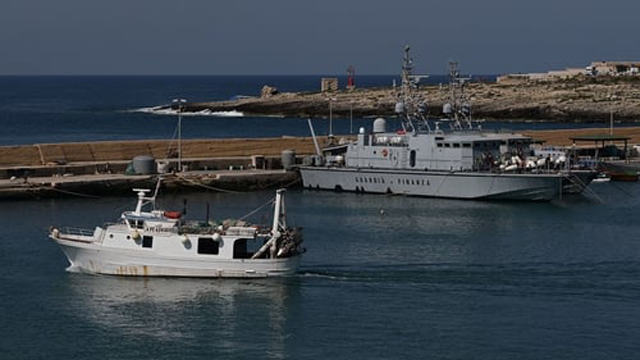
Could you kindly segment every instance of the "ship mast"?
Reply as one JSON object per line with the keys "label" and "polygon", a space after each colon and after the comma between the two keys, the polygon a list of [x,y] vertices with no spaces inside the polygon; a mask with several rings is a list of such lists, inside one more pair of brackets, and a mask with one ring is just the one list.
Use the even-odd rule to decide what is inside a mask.
{"label": "ship mast", "polygon": [[402,82],[398,96],[398,101],[395,108],[396,113],[401,117],[402,128],[406,132],[420,133],[421,132],[431,132],[431,128],[427,120],[428,110],[427,104],[420,96],[418,92],[418,85],[421,79],[429,76],[425,75],[412,75],[413,63],[409,53],[411,48],[407,45],[404,50],[401,78]]}
{"label": "ship mast", "polygon": [[451,123],[451,128],[454,130],[473,129],[471,117],[470,105],[464,90],[465,84],[471,79],[468,77],[466,78],[460,77],[460,73],[458,67],[458,62],[454,61],[449,61],[449,103],[443,104],[443,113]]}

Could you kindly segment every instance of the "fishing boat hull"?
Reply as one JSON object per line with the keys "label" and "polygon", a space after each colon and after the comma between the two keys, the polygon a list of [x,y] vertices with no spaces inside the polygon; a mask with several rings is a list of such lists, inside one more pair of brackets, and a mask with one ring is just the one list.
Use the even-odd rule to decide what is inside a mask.
{"label": "fishing boat hull", "polygon": [[128,249],[104,248],[99,242],[70,240],[52,235],[51,238],[60,245],[70,264],[68,271],[97,274],[128,276],[153,277],[192,277],[215,278],[257,278],[293,275],[299,267],[301,255],[284,258],[268,259],[217,259],[205,256],[196,257],[190,256],[176,256],[155,254],[151,251],[132,252]]}
{"label": "fishing boat hull", "polygon": [[304,188],[344,191],[367,193],[384,193],[431,197],[483,200],[510,200],[549,201],[561,193],[566,181],[566,175],[561,173],[541,174],[482,173],[474,172],[401,171],[397,170],[336,167],[324,167],[302,166],[300,171]]}

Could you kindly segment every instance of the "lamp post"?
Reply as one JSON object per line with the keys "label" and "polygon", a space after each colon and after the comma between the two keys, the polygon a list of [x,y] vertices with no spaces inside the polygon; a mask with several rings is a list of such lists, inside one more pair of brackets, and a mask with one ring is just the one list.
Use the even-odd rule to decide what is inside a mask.
{"label": "lamp post", "polygon": [[350,104],[350,134],[353,134],[353,101],[351,101]]}
{"label": "lamp post", "polygon": [[610,103],[610,136],[614,135],[613,134],[613,116],[614,110],[613,111],[614,104],[615,99],[616,101],[616,96],[614,95],[609,95]]}
{"label": "lamp post", "polygon": [[173,99],[172,102],[177,105],[178,121],[178,171],[181,172],[183,171],[182,162],[182,113],[183,105],[188,101],[184,99]]}
{"label": "lamp post", "polygon": [[328,98],[329,102],[329,110],[330,114],[329,121],[330,119],[329,130],[329,136],[330,138],[333,137],[332,124],[332,103],[338,99],[336,98],[330,97]]}

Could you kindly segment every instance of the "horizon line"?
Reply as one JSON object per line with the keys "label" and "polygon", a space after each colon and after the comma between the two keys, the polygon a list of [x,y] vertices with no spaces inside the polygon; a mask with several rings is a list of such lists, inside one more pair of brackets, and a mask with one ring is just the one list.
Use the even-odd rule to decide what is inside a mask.
{"label": "horizon line", "polygon": [[[157,77],[161,76],[174,77],[200,77],[219,76],[240,77],[263,76],[280,76],[284,77],[311,76],[334,77],[347,77],[350,75],[344,74],[262,74],[102,74],[98,73],[94,74],[89,73],[67,74],[14,74],[4,74],[0,73],[0,77],[68,77],[82,77],[86,76],[103,77]],[[400,74],[357,74],[355,77],[356,79],[361,76],[389,76],[400,77]],[[466,74],[472,76],[496,76],[502,74],[485,73],[487,74]],[[447,74],[426,74],[429,76],[450,76]]]}

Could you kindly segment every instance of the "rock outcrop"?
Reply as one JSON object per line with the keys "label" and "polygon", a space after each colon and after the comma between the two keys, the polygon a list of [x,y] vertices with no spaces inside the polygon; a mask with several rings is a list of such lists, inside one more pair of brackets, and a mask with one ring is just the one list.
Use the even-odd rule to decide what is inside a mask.
{"label": "rock outcrop", "polygon": [[261,90],[261,99],[267,99],[272,97],[273,96],[278,94],[278,91],[276,87],[272,87],[267,85],[264,85]]}
{"label": "rock outcrop", "polygon": [[[606,78],[600,79],[584,77],[553,82],[534,82],[523,84],[470,83],[466,90],[471,103],[474,118],[506,120],[528,120],[585,122],[608,121],[612,112],[616,121],[640,121],[640,77],[624,79],[620,78]],[[187,111],[197,111],[208,109],[215,111],[241,111],[246,114],[267,115],[278,115],[298,117],[329,117],[329,97],[321,93],[280,93],[275,97],[272,88],[264,86],[261,98],[253,98],[230,101],[188,104]],[[348,116],[351,110],[356,117],[369,116],[387,116],[394,115],[393,111],[397,96],[396,90],[389,88],[359,88],[352,91],[340,91],[331,93],[333,116]],[[448,101],[447,85],[425,85],[420,88],[421,95],[428,101],[431,116],[441,116],[442,105]]]}

